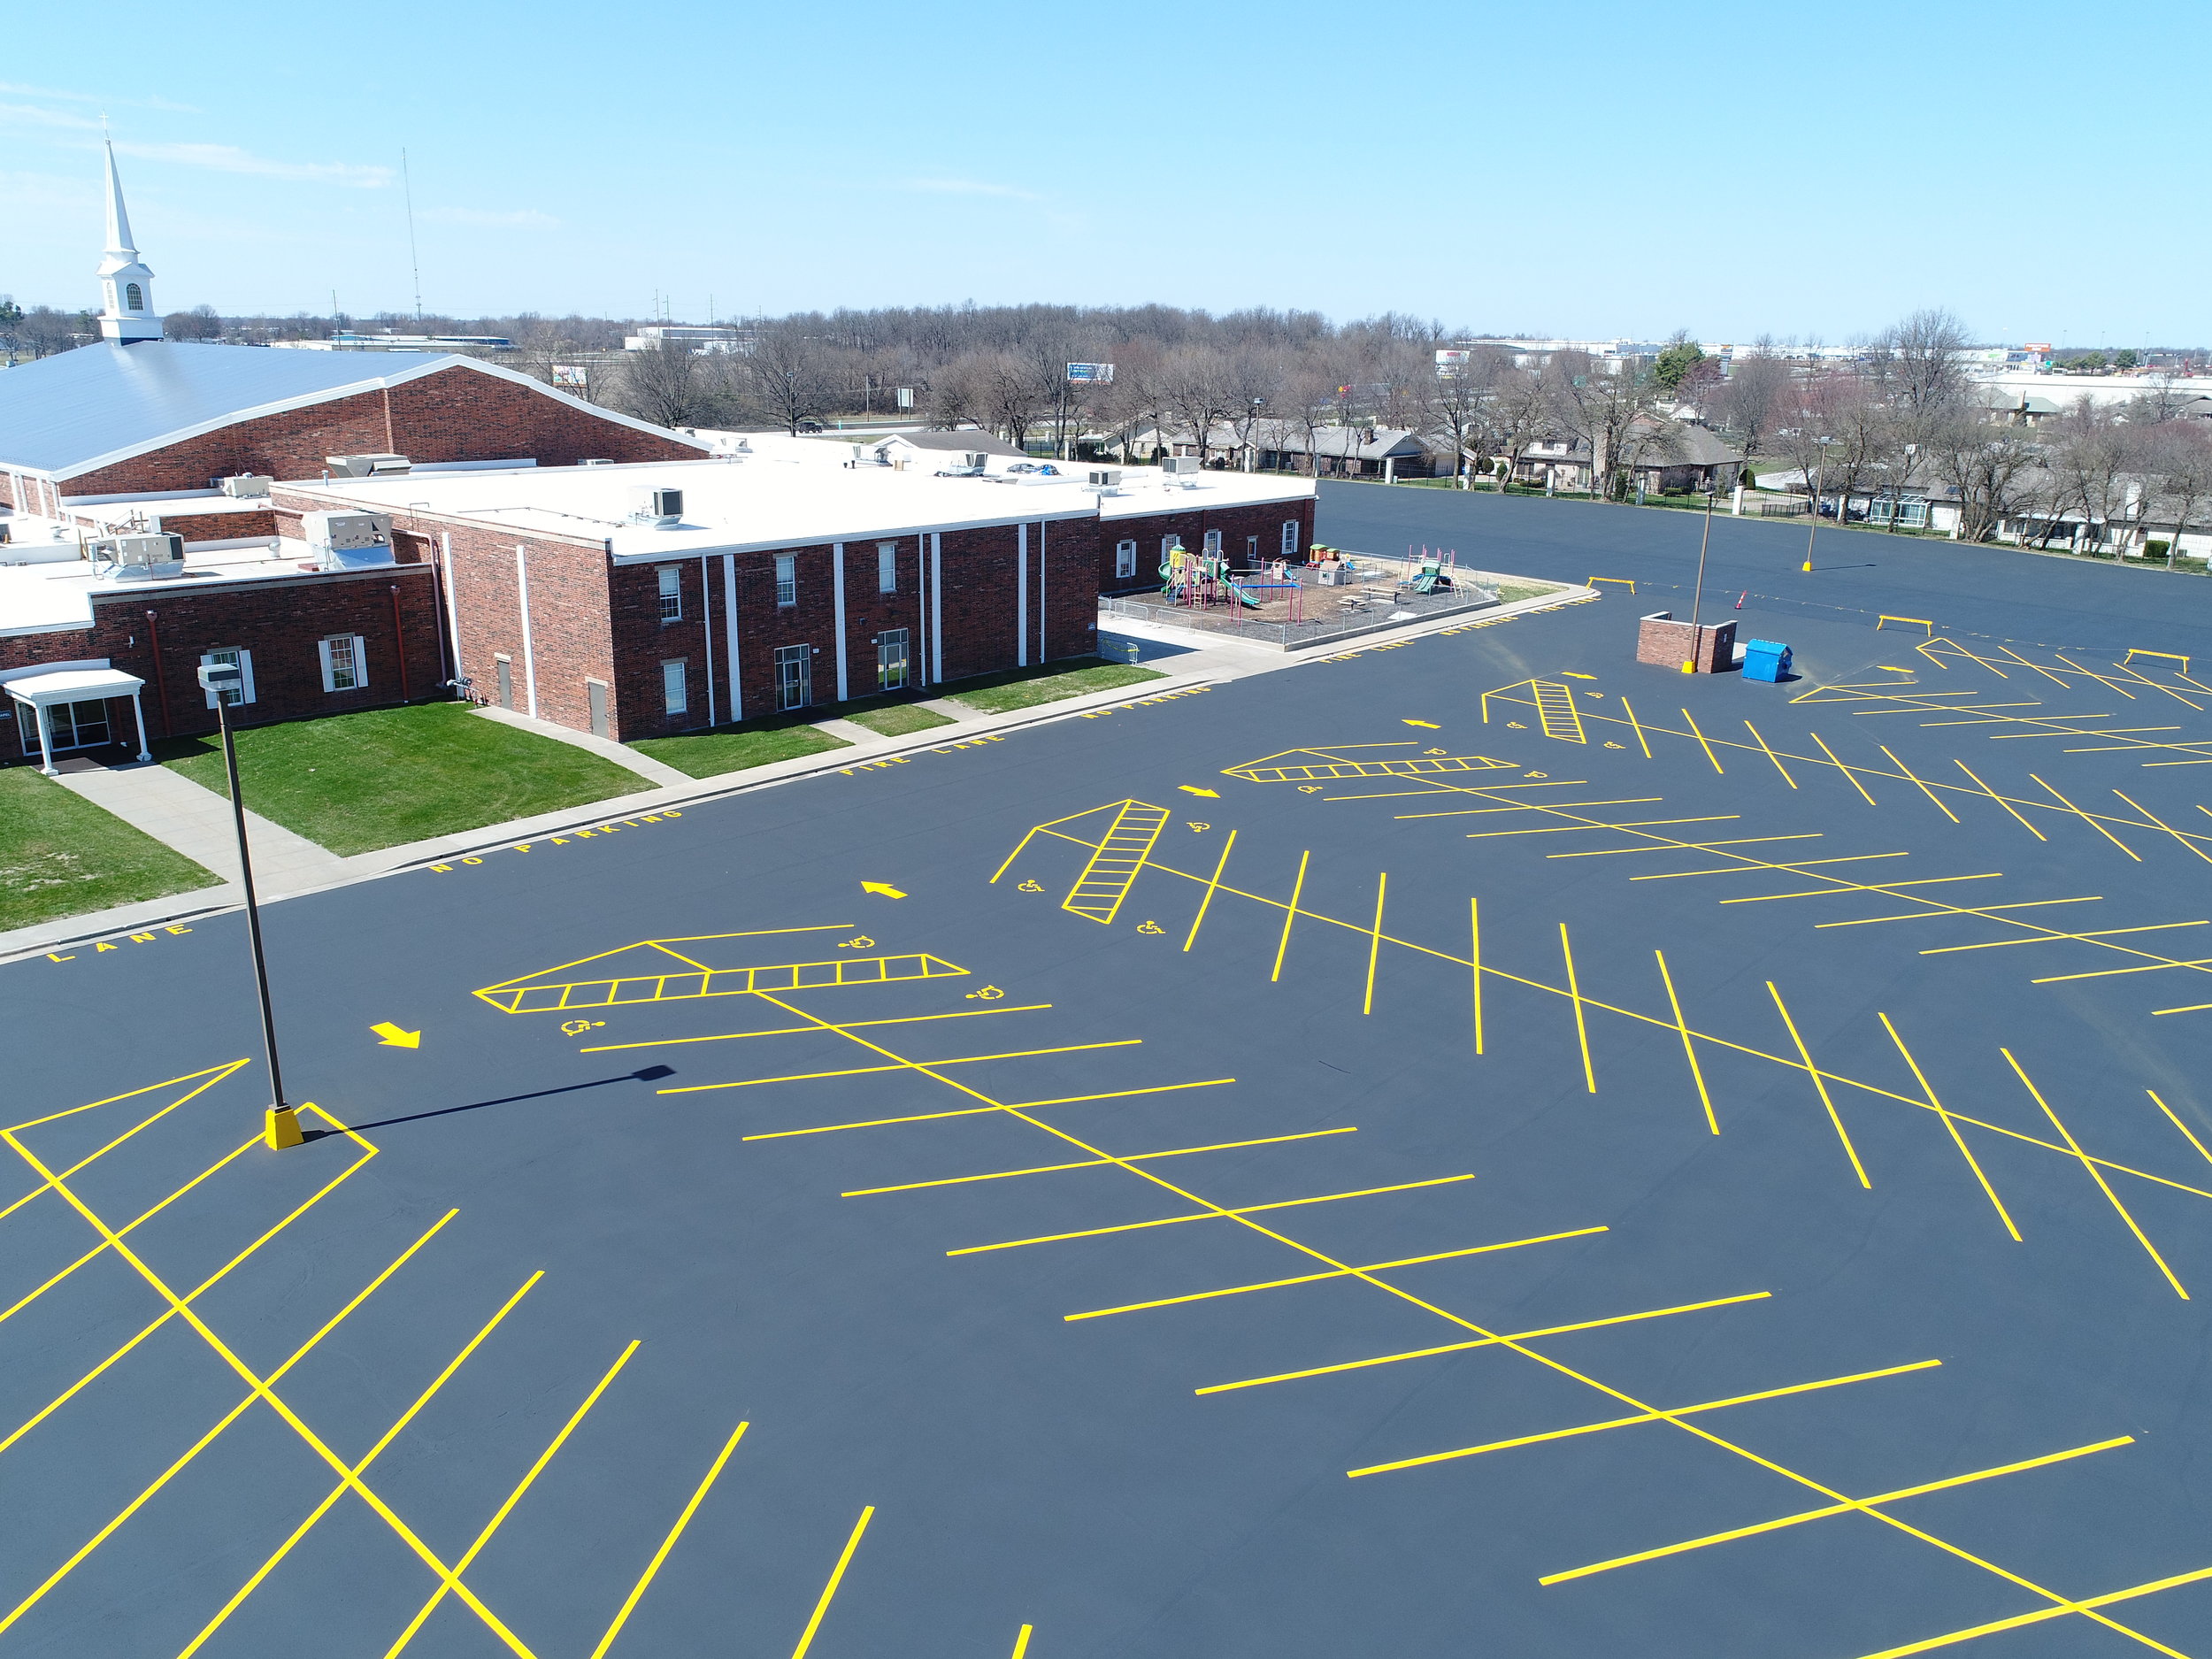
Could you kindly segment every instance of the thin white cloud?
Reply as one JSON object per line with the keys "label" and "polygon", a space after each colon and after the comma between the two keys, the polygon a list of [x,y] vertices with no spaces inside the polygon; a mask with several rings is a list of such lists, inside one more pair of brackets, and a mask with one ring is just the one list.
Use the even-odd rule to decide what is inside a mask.
{"label": "thin white cloud", "polygon": [[1002,184],[960,178],[918,178],[904,180],[902,188],[910,191],[927,194],[978,196],[1029,201],[1041,200],[1037,193]]}
{"label": "thin white cloud", "polygon": [[95,131],[100,130],[101,123],[96,119],[64,111],[42,109],[35,106],[11,103],[0,104],[0,121],[19,124]]}
{"label": "thin white cloud", "polygon": [[0,82],[0,93],[99,105],[107,108],[134,107],[193,114],[204,113],[201,110],[157,97],[131,98],[82,93],[16,83]]}
{"label": "thin white cloud", "polygon": [[140,143],[118,142],[114,147],[119,153],[140,158],[223,172],[297,181],[334,184],[351,188],[372,188],[386,187],[396,180],[396,171],[386,166],[349,164],[288,162],[260,157],[234,146],[206,143]]}
{"label": "thin white cloud", "polygon": [[537,210],[495,211],[456,207],[440,207],[424,210],[419,216],[424,219],[437,222],[492,227],[547,229],[558,227],[562,220]]}

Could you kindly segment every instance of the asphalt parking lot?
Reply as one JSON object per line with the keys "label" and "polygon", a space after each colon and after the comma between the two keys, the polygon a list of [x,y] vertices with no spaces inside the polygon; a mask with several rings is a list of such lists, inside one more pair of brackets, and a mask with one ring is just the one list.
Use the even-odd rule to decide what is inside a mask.
{"label": "asphalt parking lot", "polygon": [[2212,603],[2192,580],[1830,530],[1807,577],[1799,526],[1714,524],[1707,607],[1795,648],[1798,679],[1777,686],[1634,664],[1637,614],[1686,605],[1697,517],[1345,485],[1325,490],[1323,538],[1373,552],[1445,544],[1479,569],[1635,581],[1578,607],[1395,645],[279,904],[268,913],[288,1084],[322,1132],[303,1149],[267,1153],[242,929],[233,918],[0,969],[11,1027],[9,1269],[0,1289],[0,1653],[1340,1656],[1428,1653],[1708,1659],[1977,1651],[2021,1659],[2212,1647],[2212,1437],[2199,1400],[2212,1277],[2212,674],[2187,658]]}

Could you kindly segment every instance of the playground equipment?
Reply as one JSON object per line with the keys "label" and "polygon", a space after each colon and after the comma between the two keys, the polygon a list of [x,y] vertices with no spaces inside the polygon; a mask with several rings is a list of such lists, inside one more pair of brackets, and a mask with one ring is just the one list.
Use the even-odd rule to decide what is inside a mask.
{"label": "playground equipment", "polygon": [[1158,571],[1163,580],[1162,594],[1170,605],[1199,608],[1227,603],[1254,610],[1262,609],[1264,602],[1255,595],[1254,588],[1279,588],[1286,583],[1294,591],[1294,611],[1295,582],[1286,576],[1284,583],[1240,583],[1230,570],[1225,555],[1211,551],[1194,553],[1182,545],[1179,537],[1168,549]]}

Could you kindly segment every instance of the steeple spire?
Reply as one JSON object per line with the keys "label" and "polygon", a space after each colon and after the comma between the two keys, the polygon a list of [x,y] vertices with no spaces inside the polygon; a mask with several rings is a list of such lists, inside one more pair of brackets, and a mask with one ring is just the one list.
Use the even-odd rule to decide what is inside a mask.
{"label": "steeple spire", "polygon": [[138,251],[133,240],[111,139],[105,142],[105,168],[107,232],[106,252],[110,255],[127,255],[135,259]]}
{"label": "steeple spire", "polygon": [[161,339],[163,325],[152,302],[150,270],[141,261],[130,228],[111,141],[105,143],[107,246],[98,270],[104,305],[98,319],[103,338],[125,343]]}

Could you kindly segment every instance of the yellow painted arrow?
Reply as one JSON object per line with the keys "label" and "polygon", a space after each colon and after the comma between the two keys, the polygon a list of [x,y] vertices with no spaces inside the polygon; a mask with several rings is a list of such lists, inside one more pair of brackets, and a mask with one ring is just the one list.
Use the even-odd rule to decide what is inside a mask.
{"label": "yellow painted arrow", "polygon": [[1183,792],[1207,798],[1219,798],[1219,792],[1213,789],[1194,786],[1184,785],[1178,787]]}
{"label": "yellow painted arrow", "polygon": [[890,885],[878,882],[864,881],[861,884],[864,893],[874,894],[898,899],[907,896],[905,893]]}
{"label": "yellow painted arrow", "polygon": [[411,1048],[419,1048],[421,1035],[419,1031],[405,1031],[389,1021],[374,1024],[369,1028],[379,1036],[380,1045]]}
{"label": "yellow painted arrow", "polygon": [[1440,729],[1439,723],[1410,718],[1405,718],[1402,723],[1414,726],[1432,729]]}

